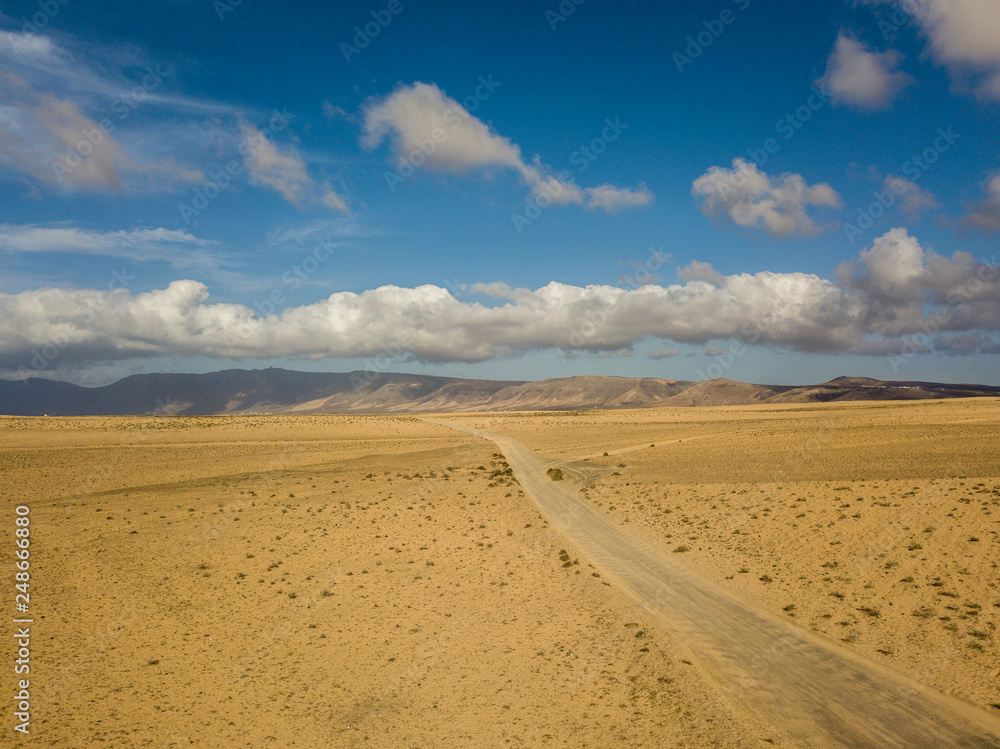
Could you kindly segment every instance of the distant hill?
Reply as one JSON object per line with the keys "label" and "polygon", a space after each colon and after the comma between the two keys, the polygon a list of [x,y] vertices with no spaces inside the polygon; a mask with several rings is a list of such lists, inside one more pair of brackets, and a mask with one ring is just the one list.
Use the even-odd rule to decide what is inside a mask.
{"label": "distant hill", "polygon": [[1000,395],[999,386],[913,382],[885,382],[868,378],[839,377],[826,383],[806,386],[755,385],[721,378],[698,382],[651,378],[583,376],[537,381],[496,381],[376,372],[326,373],[300,372],[273,368],[261,370],[229,370],[205,374],[136,374],[106,386],[92,388],[37,378],[18,381],[0,380],[0,415],[104,415],[290,413],[416,413],[478,411],[620,409],[665,406],[698,406],[881,400],[911,400]]}

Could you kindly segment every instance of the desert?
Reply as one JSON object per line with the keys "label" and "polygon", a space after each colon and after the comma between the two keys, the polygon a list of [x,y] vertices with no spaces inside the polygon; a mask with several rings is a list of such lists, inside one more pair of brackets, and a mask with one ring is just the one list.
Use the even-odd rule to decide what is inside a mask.
{"label": "desert", "polygon": [[1000,17],[995,0],[517,2],[151,2],[15,0],[0,8],[0,544],[6,625],[0,635],[0,747],[440,748],[1000,749],[1000,439]]}
{"label": "desert", "polygon": [[29,505],[32,531],[34,739],[45,745],[176,746],[796,746],[779,721],[732,695],[693,645],[661,625],[648,607],[615,584],[527,496],[497,445],[433,421],[514,437],[561,471],[561,483],[613,526],[661,552],[670,564],[719,586],[737,599],[965,705],[989,728],[1000,710],[997,646],[1000,480],[1000,406],[995,398],[933,401],[486,414],[157,417],[3,417],[1,489],[11,505]]}

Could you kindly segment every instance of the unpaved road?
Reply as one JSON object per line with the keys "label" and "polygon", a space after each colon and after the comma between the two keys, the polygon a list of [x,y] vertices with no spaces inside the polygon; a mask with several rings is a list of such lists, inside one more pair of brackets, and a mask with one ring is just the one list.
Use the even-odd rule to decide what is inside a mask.
{"label": "unpaved road", "polygon": [[783,746],[877,748],[885,747],[943,749],[953,747],[1000,748],[1000,722],[992,716],[861,657],[735,598],[732,594],[673,565],[667,555],[614,526],[564,488],[568,482],[553,483],[544,473],[552,464],[511,437],[475,430],[443,421],[432,422],[491,440],[501,448],[526,494],[533,497],[543,514],[566,534],[596,568],[631,595],[694,654],[698,668],[717,684],[723,701],[750,709],[775,731]]}

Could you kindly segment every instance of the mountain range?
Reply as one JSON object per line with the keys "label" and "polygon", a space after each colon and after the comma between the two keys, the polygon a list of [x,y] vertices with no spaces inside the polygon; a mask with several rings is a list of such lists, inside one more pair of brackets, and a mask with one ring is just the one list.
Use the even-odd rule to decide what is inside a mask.
{"label": "mountain range", "polygon": [[798,386],[749,384],[721,378],[696,382],[655,378],[582,376],[534,381],[496,381],[382,372],[318,373],[271,368],[260,370],[228,370],[203,374],[135,374],[103,387],[88,387],[40,378],[13,381],[0,379],[0,415],[170,415],[272,413],[412,413],[476,411],[520,411],[607,409],[735,405],[762,403],[792,403],[1000,396],[1000,386],[884,381],[860,377],[842,377],[817,385]]}

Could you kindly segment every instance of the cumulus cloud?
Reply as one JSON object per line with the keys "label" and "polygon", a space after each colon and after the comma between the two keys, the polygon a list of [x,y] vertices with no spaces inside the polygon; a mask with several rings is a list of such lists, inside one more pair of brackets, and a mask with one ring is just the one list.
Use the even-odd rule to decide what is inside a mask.
{"label": "cumulus cloud", "polygon": [[725,280],[724,276],[720,273],[709,263],[693,260],[692,259],[691,263],[678,271],[678,274],[681,279],[688,281],[703,281],[711,284],[715,286],[721,285]]}
{"label": "cumulus cloud", "polygon": [[578,187],[566,174],[557,174],[537,157],[529,161],[524,158],[519,147],[509,139],[497,133],[433,84],[418,82],[411,85],[401,85],[387,97],[369,102],[363,112],[362,147],[373,149],[386,140],[390,141],[400,168],[412,169],[419,167],[458,174],[490,169],[508,169],[519,175],[537,197],[543,195],[555,205],[579,204],[591,209],[610,211],[647,205],[653,201],[653,194],[643,184],[636,188],[623,188],[608,184],[587,188]]}
{"label": "cumulus cloud", "polygon": [[902,300],[919,298],[922,287],[928,279],[927,252],[905,229],[893,229],[874,241],[872,247],[861,251],[858,260],[842,267],[857,270],[853,275],[856,280],[855,287],[864,289],[873,295]]}
{"label": "cumulus cloud", "polygon": [[184,231],[162,228],[123,230],[108,232],[81,229],[73,226],[49,226],[0,224],[0,253],[68,253],[120,258],[138,262],[165,262],[176,268],[203,268],[216,267],[219,261],[214,252],[218,242],[198,238]]}
{"label": "cumulus cloud", "polygon": [[[933,348],[939,338],[943,349],[990,351],[1000,327],[1000,271],[962,251],[946,258],[923,246],[903,229],[892,229],[839,269],[836,283],[805,272],[713,275],[704,267],[694,267],[690,281],[666,286],[651,284],[632,289],[601,285],[580,287],[553,282],[534,290],[497,284],[472,285],[464,293],[493,297],[490,305],[459,298],[451,290],[432,285],[409,288],[385,286],[359,293],[337,292],[320,301],[260,317],[245,305],[211,302],[206,286],[193,280],[176,281],[164,289],[144,293],[50,288],[0,296],[0,370],[29,369],[33,353],[44,347],[58,352],[57,365],[161,356],[201,356],[239,359],[372,357],[385,355],[427,362],[477,362],[547,349],[620,355],[644,340],[705,345],[727,340],[804,352],[898,353],[913,335]],[[674,355],[674,347],[665,345],[649,354],[656,359]]]}
{"label": "cumulus cloud", "polygon": [[300,208],[308,204],[317,204],[346,213],[349,209],[345,201],[327,183],[317,184],[309,175],[306,163],[292,146],[281,150],[266,135],[241,117],[239,126],[243,142],[250,146],[244,149],[244,164],[252,184],[271,188],[280,194],[288,202]]}
{"label": "cumulus cloud", "polygon": [[939,208],[940,204],[933,195],[912,181],[900,176],[889,174],[884,179],[882,188],[899,197],[900,201],[900,208],[909,220],[918,220],[925,212]]}
{"label": "cumulus cloud", "polygon": [[[473,116],[459,103],[445,95],[436,85],[418,82],[410,86],[399,86],[389,97],[371,102],[365,109],[363,145],[370,150],[387,138],[392,138],[398,158],[404,160],[419,152],[424,154],[424,165],[434,169],[458,172],[499,165],[521,170],[524,166],[519,148],[506,138],[494,133],[486,124]],[[435,140],[435,130],[441,134]]]}
{"label": "cumulus cloud", "polygon": [[470,294],[479,295],[500,299],[509,298],[513,298],[516,292],[507,284],[500,282],[494,282],[490,283],[474,283],[466,289]]}
{"label": "cumulus cloud", "polygon": [[841,32],[828,59],[826,72],[817,82],[831,92],[832,103],[864,110],[880,110],[890,107],[903,90],[914,82],[912,77],[897,70],[903,58],[901,54],[893,50],[880,53],[874,52],[866,45],[849,35]]}
{"label": "cumulus cloud", "polygon": [[862,0],[869,5],[891,7],[894,15],[903,13],[916,24],[928,42],[928,51],[935,62],[946,67],[959,89],[972,92],[983,99],[1000,101],[1000,19],[995,0],[924,0],[902,3],[897,0]]}
{"label": "cumulus cloud", "polygon": [[[492,307],[460,301],[445,289],[430,285],[413,288],[386,286],[360,293],[339,292],[322,301],[261,318],[242,305],[209,303],[206,286],[194,281],[175,281],[166,289],[133,296],[127,293],[84,290],[44,289],[0,297],[0,348],[3,352],[0,367],[15,368],[40,345],[56,345],[67,363],[82,358],[126,358],[161,355],[267,358],[289,356],[315,358],[376,356],[395,349],[416,360],[473,362],[512,356],[534,349],[564,348],[595,352],[625,349],[646,335],[688,342],[741,335],[749,314],[763,312],[760,341],[800,347],[841,349],[852,337],[849,311],[840,292],[828,282],[805,274],[767,274],[733,276],[721,290],[702,283],[668,287],[645,286],[632,292],[609,286],[577,287],[553,282],[534,291],[524,290],[513,300]],[[593,330],[581,326],[581,321],[606,318]]]}
{"label": "cumulus cloud", "polygon": [[980,353],[997,353],[998,343],[979,333],[972,334],[954,334],[938,336],[934,341],[933,346],[934,350],[949,355],[968,355]]}
{"label": "cumulus cloud", "polygon": [[677,356],[682,353],[679,349],[671,347],[660,347],[649,352],[647,356],[651,359],[656,360],[660,360]]}
{"label": "cumulus cloud", "polygon": [[948,258],[923,245],[904,229],[894,228],[875,240],[871,247],[860,252],[858,259],[841,264],[836,271],[840,286],[864,299],[866,312],[865,330],[889,336],[903,336],[930,332],[1000,331],[1000,273],[995,258],[989,263],[978,260],[968,252],[958,251]]}
{"label": "cumulus cloud", "polygon": [[1000,171],[984,182],[982,189],[984,195],[982,199],[970,206],[969,211],[960,221],[960,225],[964,228],[971,228],[990,233],[1000,232]]}
{"label": "cumulus cloud", "polygon": [[994,0],[925,0],[919,3],[913,3],[911,11],[930,43],[931,53],[936,61],[948,67],[952,75],[964,85],[968,83],[981,97],[1000,101],[1000,13]]}
{"label": "cumulus cloud", "polygon": [[693,182],[692,193],[703,213],[712,220],[727,220],[739,226],[766,229],[771,235],[781,237],[817,235],[823,230],[806,211],[811,207],[840,208],[842,204],[839,194],[825,183],[809,185],[800,174],[786,173],[773,177],[758,169],[757,165],[740,158],[735,158],[731,169],[715,166]]}

